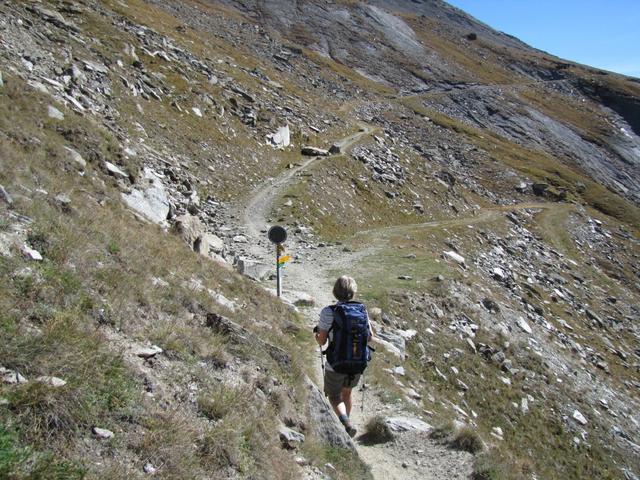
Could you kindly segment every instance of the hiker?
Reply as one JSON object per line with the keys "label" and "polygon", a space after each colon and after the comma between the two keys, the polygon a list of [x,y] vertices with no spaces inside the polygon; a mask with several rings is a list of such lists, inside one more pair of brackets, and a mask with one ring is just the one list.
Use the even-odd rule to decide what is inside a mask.
{"label": "hiker", "polygon": [[[357,291],[357,284],[353,278],[346,276],[342,276],[334,283],[333,294],[338,301],[335,305],[327,306],[321,310],[318,325],[314,328],[315,338],[321,349],[329,341],[329,345],[323,353],[327,355],[327,364],[323,362],[324,376],[324,391],[340,421],[349,435],[353,437],[356,433],[356,429],[352,424],[349,418],[352,407],[351,391],[357,385],[370,357],[368,342],[372,339],[372,332],[366,309],[362,303],[354,302],[353,299]],[[340,328],[346,324],[350,325],[350,329]]]}

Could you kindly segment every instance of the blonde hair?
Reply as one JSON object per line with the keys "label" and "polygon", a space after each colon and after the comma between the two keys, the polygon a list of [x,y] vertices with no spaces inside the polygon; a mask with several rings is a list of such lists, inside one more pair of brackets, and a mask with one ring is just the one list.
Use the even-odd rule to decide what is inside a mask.
{"label": "blonde hair", "polygon": [[346,276],[340,276],[336,281],[333,288],[333,294],[337,300],[346,302],[346,301],[352,300],[358,289],[356,281],[352,277]]}

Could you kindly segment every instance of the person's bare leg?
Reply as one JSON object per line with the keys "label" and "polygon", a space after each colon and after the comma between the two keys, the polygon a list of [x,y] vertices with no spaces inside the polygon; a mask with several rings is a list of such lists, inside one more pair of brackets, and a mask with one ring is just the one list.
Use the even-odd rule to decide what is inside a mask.
{"label": "person's bare leg", "polygon": [[352,399],[351,395],[352,389],[348,388],[342,388],[341,393],[341,399],[343,404],[344,404],[347,416],[351,416],[350,415],[352,408]]}
{"label": "person's bare leg", "polygon": [[[351,408],[351,404],[350,389],[343,389],[340,397],[328,398],[331,404],[340,421],[343,425],[348,434],[352,437],[356,434],[357,430],[353,426],[350,421],[348,412],[349,412]],[[344,390],[346,390],[350,393],[347,396],[343,395]],[[348,403],[343,400],[346,396]]]}
{"label": "person's bare leg", "polygon": [[349,415],[346,404],[343,400],[341,394],[341,397],[330,397],[329,400],[333,408],[335,413],[339,416],[344,415],[348,416]]}

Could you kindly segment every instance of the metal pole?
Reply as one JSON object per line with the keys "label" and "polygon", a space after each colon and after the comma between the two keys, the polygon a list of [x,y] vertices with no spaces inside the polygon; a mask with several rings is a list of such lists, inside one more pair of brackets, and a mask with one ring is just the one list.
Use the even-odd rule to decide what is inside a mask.
{"label": "metal pole", "polygon": [[277,297],[281,297],[282,293],[281,274],[281,269],[279,264],[280,250],[280,245],[276,245],[276,260],[277,282]]}

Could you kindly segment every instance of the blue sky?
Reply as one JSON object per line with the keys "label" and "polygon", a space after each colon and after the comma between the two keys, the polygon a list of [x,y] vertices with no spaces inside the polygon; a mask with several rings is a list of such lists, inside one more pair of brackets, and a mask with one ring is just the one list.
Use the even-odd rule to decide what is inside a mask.
{"label": "blue sky", "polygon": [[548,52],[561,58],[628,75],[640,77],[640,0],[457,0],[446,0],[451,4],[465,11],[493,28],[515,36],[534,47]]}

